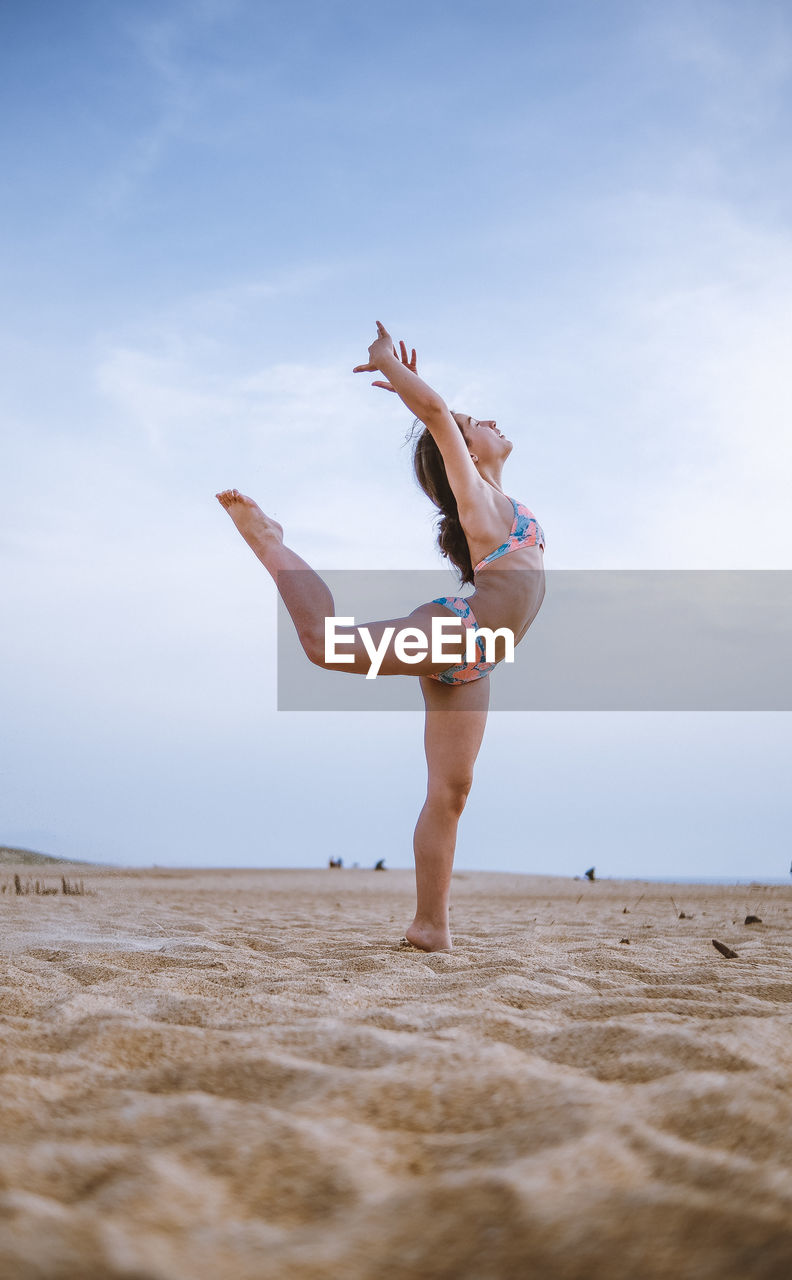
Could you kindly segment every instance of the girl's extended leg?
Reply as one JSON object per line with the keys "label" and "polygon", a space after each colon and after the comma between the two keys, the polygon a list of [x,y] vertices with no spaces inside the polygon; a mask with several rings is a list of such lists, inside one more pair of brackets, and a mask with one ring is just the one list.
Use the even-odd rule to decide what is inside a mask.
{"label": "girl's extended leg", "polygon": [[489,703],[489,680],[487,676],[469,683],[453,686],[422,677],[420,681],[426,707],[424,739],[428,772],[427,797],[415,828],[414,845],[416,873],[417,905],[415,917],[405,936],[412,944],[426,951],[450,949],[449,908],[451,879],[458,822],[472,784],[474,764],[483,738]]}
{"label": "girl's extended leg", "polygon": [[[283,543],[283,530],[280,524],[265,515],[255,502],[234,489],[216,495],[243,537],[275,581],[280,595],[293,621],[302,647],[312,663],[347,674],[367,674],[371,668],[372,658],[360,634],[360,626],[336,628],[339,637],[348,636],[352,642],[341,650],[352,657],[352,662],[336,665],[325,661],[325,619],[336,614],[331,592],[320,576],[300,557]],[[432,602],[420,606],[411,614],[404,617],[364,624],[371,642],[378,648],[386,631],[397,632],[409,625],[418,625],[427,636],[431,633],[431,617],[437,616],[449,621],[449,610]],[[419,662],[409,664],[399,660],[390,645],[381,663],[378,673],[385,675],[404,674],[414,676],[441,671],[451,665],[451,660],[432,664],[430,654]],[[454,640],[454,627],[448,633],[448,652],[464,653],[465,627],[458,621],[459,643]]]}
{"label": "girl's extended leg", "polygon": [[[233,489],[215,495],[231,517],[239,532],[274,579],[297,630],[301,642],[308,655],[324,641],[324,618],[334,614],[334,604],[331,592],[321,578],[295,553],[283,545],[283,530],[281,525],[266,515],[253,500]],[[304,572],[284,574],[283,584],[277,584],[280,570],[304,570]]]}

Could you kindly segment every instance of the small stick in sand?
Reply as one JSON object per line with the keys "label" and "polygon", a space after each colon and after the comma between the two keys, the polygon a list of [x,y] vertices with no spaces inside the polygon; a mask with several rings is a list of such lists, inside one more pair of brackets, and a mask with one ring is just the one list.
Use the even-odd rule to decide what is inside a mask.
{"label": "small stick in sand", "polygon": [[717,940],[712,939],[712,944],[720,954],[729,959],[734,958],[738,958],[738,954],[730,948]]}

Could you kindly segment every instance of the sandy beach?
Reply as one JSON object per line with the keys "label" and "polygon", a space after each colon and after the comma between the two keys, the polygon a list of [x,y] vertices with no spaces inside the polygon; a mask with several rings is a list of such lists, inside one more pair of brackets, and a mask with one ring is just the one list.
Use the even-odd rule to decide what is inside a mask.
{"label": "sandy beach", "polygon": [[[441,1277],[448,1280],[535,1276],[566,1280],[790,1276],[792,1265],[792,886],[678,886],[462,872],[454,876],[453,952],[429,955],[397,946],[414,904],[411,871],[121,871],[64,867],[70,883],[83,879],[85,894],[15,892],[14,867],[1,867],[3,1088],[0,1094],[0,1275],[18,1280],[220,1280]],[[21,885],[61,888],[60,867],[18,867]],[[712,947],[713,937],[738,954],[729,960]]]}

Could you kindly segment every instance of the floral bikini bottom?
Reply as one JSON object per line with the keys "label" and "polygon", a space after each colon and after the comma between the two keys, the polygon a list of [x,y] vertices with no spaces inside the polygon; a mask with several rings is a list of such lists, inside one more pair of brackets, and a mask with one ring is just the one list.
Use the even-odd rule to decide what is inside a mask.
{"label": "floral bikini bottom", "polygon": [[[485,660],[484,640],[477,636],[476,644],[481,656],[476,662],[467,662],[454,665],[439,673],[431,673],[429,677],[444,683],[455,685],[479,679],[489,674],[497,664]],[[442,605],[462,619],[468,629],[477,627],[477,622],[467,601],[461,597],[440,597],[431,602]]]}

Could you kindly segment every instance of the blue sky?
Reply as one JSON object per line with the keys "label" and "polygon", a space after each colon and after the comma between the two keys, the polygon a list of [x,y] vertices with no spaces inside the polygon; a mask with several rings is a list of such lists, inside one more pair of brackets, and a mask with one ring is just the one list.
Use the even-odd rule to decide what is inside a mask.
{"label": "blue sky", "polygon": [[[375,316],[418,348],[420,368],[454,406],[497,421],[517,443],[504,480],[538,515],[548,535],[547,568],[792,569],[789,349],[792,17],[785,3],[405,3],[389,11],[363,3],[102,3],[7,0],[0,12],[3,153],[2,457],[5,488],[0,535],[3,757],[0,761],[0,842],[125,863],[318,865],[330,854],[406,866],[424,782],[420,714],[277,714],[273,668],[274,589],[212,497],[221,486],[238,485],[284,523],[291,546],[319,568],[436,568],[431,507],[410,478],[406,410],[350,372],[372,339]],[[786,715],[514,714],[491,717],[460,838],[458,866],[574,873],[596,861],[603,874],[785,876],[788,866],[790,722]]]}

